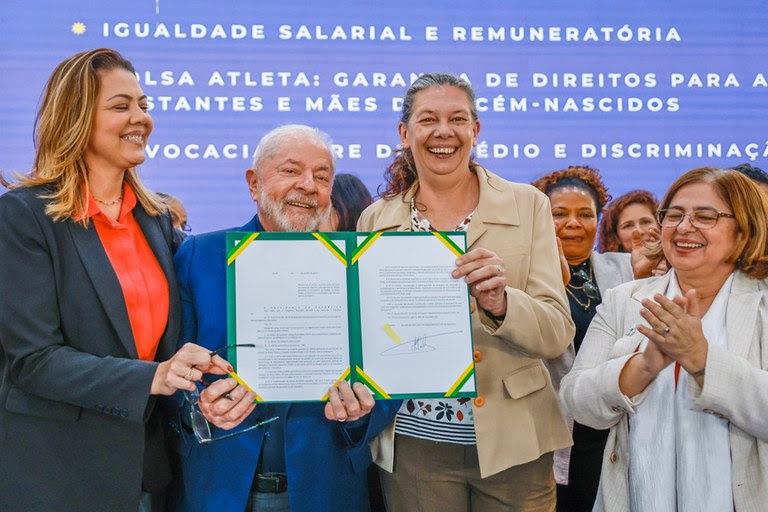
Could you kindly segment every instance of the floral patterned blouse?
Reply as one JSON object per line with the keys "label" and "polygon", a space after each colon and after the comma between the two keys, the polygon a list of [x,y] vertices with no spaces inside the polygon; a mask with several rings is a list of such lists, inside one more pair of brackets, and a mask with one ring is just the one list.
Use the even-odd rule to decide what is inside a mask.
{"label": "floral patterned blouse", "polygon": [[[461,398],[455,399],[440,398],[436,399],[406,399],[397,413],[395,431],[398,434],[434,441],[468,445],[476,445],[476,439],[470,398]],[[411,200],[411,231],[433,231],[430,223],[416,208]],[[455,231],[466,231],[473,215],[473,211],[456,227]]]}

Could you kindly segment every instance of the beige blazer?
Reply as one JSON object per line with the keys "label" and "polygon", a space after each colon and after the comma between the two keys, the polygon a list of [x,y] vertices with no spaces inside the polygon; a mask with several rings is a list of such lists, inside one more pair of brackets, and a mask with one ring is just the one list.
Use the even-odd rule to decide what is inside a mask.
{"label": "beige blazer", "polygon": [[[553,358],[563,352],[573,338],[574,330],[563,286],[549,202],[547,197],[531,186],[511,183],[477,166],[480,190],[479,203],[469,226],[467,241],[469,250],[482,247],[492,250],[504,260],[508,279],[506,290],[508,306],[505,321],[499,327],[472,303],[473,336],[476,353],[476,377],[478,396],[472,403],[481,476],[486,477],[511,467],[535,460],[543,454],[570,445],[570,435],[561,414],[549,375],[542,362],[542,358]],[[410,200],[416,191],[412,188],[405,196],[379,200],[363,212],[358,225],[359,231],[411,231]],[[394,446],[394,423],[371,444],[376,464],[391,472],[393,468]]]}
{"label": "beige blazer", "polygon": [[[737,271],[733,282],[726,316],[728,339],[728,349],[710,346],[708,350],[704,385],[701,389],[693,379],[688,379],[689,393],[694,398],[692,409],[726,418],[730,421],[730,432],[734,504],[737,511],[764,511],[768,502],[768,370],[768,280],[753,280]],[[668,275],[631,282],[613,289],[605,294],[584,340],[571,371],[562,381],[560,396],[576,421],[594,428],[611,428],[604,455],[600,487],[594,511],[629,511],[628,437],[629,415],[643,399],[647,391],[630,399],[623,395],[618,388],[618,378],[623,367],[644,337],[634,327],[644,321],[640,315],[641,300],[666,291],[670,279]]]}

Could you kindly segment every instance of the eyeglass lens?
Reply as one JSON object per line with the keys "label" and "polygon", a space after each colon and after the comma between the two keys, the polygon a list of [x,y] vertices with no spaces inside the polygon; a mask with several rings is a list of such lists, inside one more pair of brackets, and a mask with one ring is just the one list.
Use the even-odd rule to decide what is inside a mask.
{"label": "eyeglass lens", "polygon": [[[190,422],[194,435],[199,443],[208,443],[230,438],[237,436],[263,426],[278,419],[280,416],[275,416],[255,424],[247,428],[213,438],[211,432],[210,425],[200,409],[199,404],[200,395],[198,389],[191,391],[184,390],[183,395],[190,405]],[[246,346],[255,346],[253,345],[243,345]]]}
{"label": "eyeglass lens", "polygon": [[688,217],[690,222],[693,227],[706,229],[714,227],[721,215],[717,212],[708,210],[695,210],[686,214],[681,211],[673,210],[662,210],[660,213],[660,224],[664,227],[676,227],[682,223],[685,217]]}

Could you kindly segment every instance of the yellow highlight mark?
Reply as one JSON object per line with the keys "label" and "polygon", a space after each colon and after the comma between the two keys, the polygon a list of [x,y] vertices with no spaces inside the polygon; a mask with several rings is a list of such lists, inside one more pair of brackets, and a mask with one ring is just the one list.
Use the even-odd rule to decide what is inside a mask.
{"label": "yellow highlight mark", "polygon": [[389,337],[393,340],[395,344],[399,345],[402,342],[400,337],[399,336],[389,324],[387,323],[382,326],[382,328]]}

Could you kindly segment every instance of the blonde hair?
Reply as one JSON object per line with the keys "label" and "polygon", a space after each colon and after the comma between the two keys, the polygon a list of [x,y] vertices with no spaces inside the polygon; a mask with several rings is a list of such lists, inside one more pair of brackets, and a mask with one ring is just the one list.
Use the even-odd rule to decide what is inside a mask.
{"label": "blonde hair", "polygon": [[[18,182],[10,184],[0,176],[0,183],[10,188],[49,185],[51,191],[42,197],[50,200],[45,212],[55,220],[75,219],[87,226],[88,220],[85,216],[87,205],[84,192],[88,193],[88,171],[84,158],[85,151],[91,138],[95,107],[100,89],[100,72],[121,69],[136,73],[131,63],[114,50],[102,48],[82,52],[66,59],[55,68],[45,87],[40,107],[35,122],[34,134],[36,150],[35,162],[29,174],[17,177]],[[167,211],[163,201],[141,183],[135,167],[125,172],[124,181],[133,189],[138,201],[147,214],[154,216]]]}

